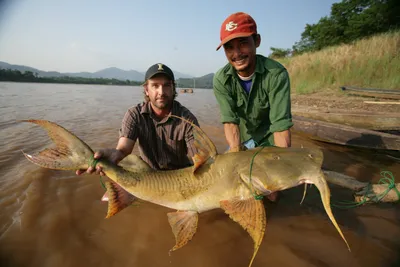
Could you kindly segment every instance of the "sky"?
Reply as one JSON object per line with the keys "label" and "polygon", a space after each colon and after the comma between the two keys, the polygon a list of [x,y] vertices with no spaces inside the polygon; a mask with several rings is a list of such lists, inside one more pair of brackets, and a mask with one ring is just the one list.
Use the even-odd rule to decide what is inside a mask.
{"label": "sky", "polygon": [[229,0],[154,0],[148,1],[126,0],[0,0],[0,60],[11,64],[24,65],[46,71],[75,72],[87,71],[94,72],[111,66],[126,70],[146,71],[149,66],[159,62],[164,63],[176,71],[198,77],[215,72],[227,63],[223,49],[216,51],[219,41],[219,33],[222,22],[231,14],[240,11],[248,13],[255,19],[262,42],[256,53],[268,56],[271,52],[270,47],[289,48],[300,39],[306,25],[317,23],[323,16],[329,16],[332,4],[341,1],[325,0]]}

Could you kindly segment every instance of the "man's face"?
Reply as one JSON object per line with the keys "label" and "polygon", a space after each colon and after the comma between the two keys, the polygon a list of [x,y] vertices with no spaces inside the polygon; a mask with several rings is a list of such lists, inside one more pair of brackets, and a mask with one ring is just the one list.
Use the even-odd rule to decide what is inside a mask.
{"label": "man's face", "polygon": [[246,77],[250,75],[254,72],[256,64],[256,49],[260,44],[261,39],[259,35],[256,35],[255,39],[253,36],[247,37],[241,37],[233,39],[225,44],[224,43],[224,48],[225,54],[229,62],[236,70],[240,75]]}
{"label": "man's face", "polygon": [[166,75],[161,74],[154,76],[148,80],[145,86],[145,92],[146,96],[148,96],[153,107],[160,109],[166,109],[170,107],[174,98],[174,89],[173,82]]}

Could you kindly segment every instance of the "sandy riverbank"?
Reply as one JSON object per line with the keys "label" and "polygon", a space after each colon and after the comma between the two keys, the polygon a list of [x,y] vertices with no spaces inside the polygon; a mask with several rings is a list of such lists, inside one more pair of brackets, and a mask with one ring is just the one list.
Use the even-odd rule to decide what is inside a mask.
{"label": "sandy riverbank", "polygon": [[400,103],[400,100],[395,100],[380,98],[368,97],[364,97],[344,94],[340,91],[328,90],[327,91],[310,94],[292,94],[291,98],[292,102],[292,109],[301,108],[319,108],[328,110],[332,109],[338,109],[352,111],[363,112],[361,111],[370,112],[379,112],[400,113],[400,104],[377,104],[365,103],[365,101],[384,102],[395,102]]}

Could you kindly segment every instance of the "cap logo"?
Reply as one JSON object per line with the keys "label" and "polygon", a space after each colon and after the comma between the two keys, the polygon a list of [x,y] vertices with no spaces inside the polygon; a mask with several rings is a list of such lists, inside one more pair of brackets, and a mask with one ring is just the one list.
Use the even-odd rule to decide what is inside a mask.
{"label": "cap logo", "polygon": [[165,70],[163,68],[163,64],[159,63],[158,66],[158,70]]}
{"label": "cap logo", "polygon": [[239,24],[232,22],[234,21],[230,21],[230,22],[226,24],[226,29],[224,30],[228,31],[232,31],[236,29],[238,25]]}

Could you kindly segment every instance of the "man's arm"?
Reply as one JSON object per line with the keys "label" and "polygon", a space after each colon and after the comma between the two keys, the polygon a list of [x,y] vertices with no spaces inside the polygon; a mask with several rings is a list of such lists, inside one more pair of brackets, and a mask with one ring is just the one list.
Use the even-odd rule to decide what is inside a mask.
{"label": "man's arm", "polygon": [[138,117],[139,110],[137,106],[135,109],[128,109],[124,116],[120,130],[119,135],[120,137],[117,144],[114,154],[113,162],[118,163],[124,158],[131,153],[134,147],[135,143],[138,138],[138,134],[140,130],[140,125]]}
{"label": "man's arm", "polygon": [[238,125],[233,123],[224,123],[224,130],[226,139],[229,146],[229,151],[232,152],[239,151],[241,147],[240,136],[240,130]]}
{"label": "man's arm", "polygon": [[278,132],[274,132],[273,134],[274,138],[274,142],[275,146],[282,147],[291,147],[291,134],[290,130],[283,130],[285,131]]}
{"label": "man's arm", "polygon": [[[96,159],[104,157],[108,159],[111,163],[117,164],[124,158],[129,155],[132,151],[135,143],[135,141],[125,137],[120,137],[120,138],[115,149],[111,149],[101,150],[97,152],[94,154],[94,158]],[[96,174],[99,174],[105,176],[105,175],[102,170],[101,166],[96,166]],[[94,169],[89,169],[93,167],[88,167],[90,168],[86,171],[90,173],[94,172]]]}
{"label": "man's arm", "polygon": [[[94,157],[95,159],[106,158],[111,162],[117,164],[124,158],[131,153],[135,144],[135,140],[137,139],[137,135],[138,131],[137,126],[137,120],[135,114],[133,110],[129,110],[125,113],[120,130],[120,137],[118,141],[116,149],[103,149],[95,152]],[[79,175],[85,172],[90,173],[96,172],[97,174],[105,175],[102,171],[101,166],[96,166],[96,168],[90,167],[86,170],[77,170],[75,174]]]}
{"label": "man's arm", "polygon": [[270,107],[271,105],[270,114],[271,127],[270,129],[273,133],[274,141],[274,145],[280,147],[291,147],[291,136],[290,129],[293,125],[291,111],[290,86],[290,81],[288,72],[285,70],[280,73],[274,77],[274,81],[272,82],[272,86],[269,91]]}
{"label": "man's arm", "polygon": [[216,76],[214,76],[213,85],[213,90],[218,103],[219,103],[221,116],[221,121],[224,125],[225,138],[230,148],[229,152],[239,151],[241,146],[240,134],[240,130],[238,125],[240,121],[236,114],[236,102],[233,98],[229,91],[226,87],[227,85],[222,83]]}
{"label": "man's arm", "polygon": [[124,158],[130,154],[131,154],[135,144],[135,141],[132,140],[126,137],[120,137],[120,138],[117,145],[115,154],[115,158],[113,158],[114,162],[117,164]]}

